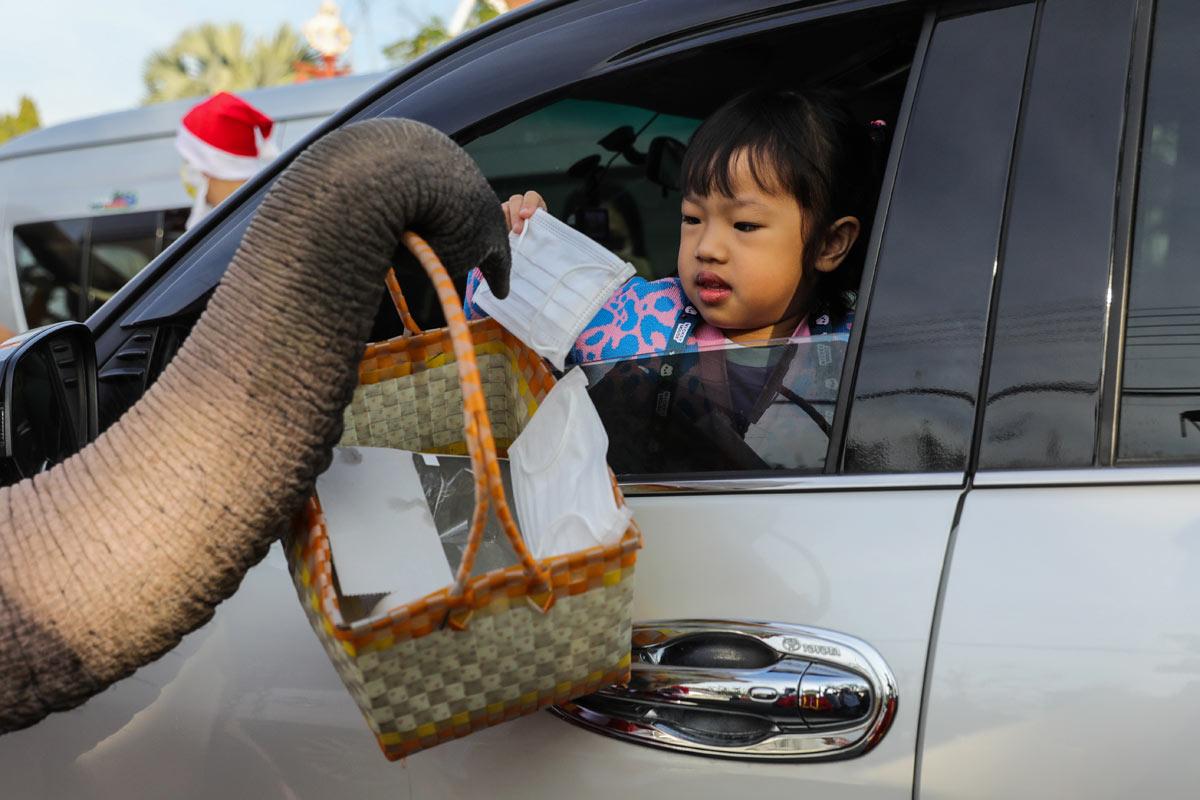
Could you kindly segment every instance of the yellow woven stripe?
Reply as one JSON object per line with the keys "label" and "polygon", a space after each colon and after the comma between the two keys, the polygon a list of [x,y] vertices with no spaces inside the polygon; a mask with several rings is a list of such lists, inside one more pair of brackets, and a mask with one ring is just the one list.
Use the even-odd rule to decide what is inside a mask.
{"label": "yellow woven stripe", "polygon": [[370,642],[364,649],[369,652],[374,651],[382,651],[390,649],[395,646],[395,640],[394,635],[390,634],[381,634]]}
{"label": "yellow woven stripe", "polygon": [[605,573],[603,576],[603,585],[606,587],[610,587],[619,584],[622,579],[622,570],[618,568]]}

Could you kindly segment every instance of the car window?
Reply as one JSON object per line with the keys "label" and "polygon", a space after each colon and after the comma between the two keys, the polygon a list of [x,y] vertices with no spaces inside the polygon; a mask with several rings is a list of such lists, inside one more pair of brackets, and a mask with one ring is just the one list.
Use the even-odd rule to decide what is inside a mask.
{"label": "car window", "polygon": [[997,256],[998,281],[984,415],[978,441],[979,470],[1089,468],[1097,463],[1105,350],[1104,333],[1108,313],[1122,151],[1133,34],[1139,4],[1134,0],[1060,0],[1040,6],[1007,199],[1004,238]]}
{"label": "car window", "polygon": [[999,249],[1004,204],[1034,13],[1033,5],[1018,5],[939,21],[932,34],[916,91],[880,246],[869,308],[861,316],[862,344],[845,439],[843,470],[852,473],[959,472],[967,466],[976,413],[990,299]]}
{"label": "car window", "polygon": [[775,470],[820,471],[824,465],[848,334],[826,334],[746,347],[728,345],[694,352],[583,364],[591,393],[609,437],[609,462],[616,473],[628,479],[669,474]]}
{"label": "car window", "polygon": [[1131,261],[1117,455],[1121,461],[1195,461],[1200,458],[1200,270],[1200,225],[1200,97],[1195,90],[1195,76],[1200,70],[1200,7],[1188,0],[1160,0],[1156,10],[1146,102]]}
{"label": "car window", "polygon": [[[896,124],[922,20],[920,16],[898,17],[894,28],[851,22],[796,27],[738,40],[578,85],[567,94],[514,118],[495,120],[465,145],[501,200],[534,189],[545,197],[549,211],[633,265],[638,276],[649,281],[675,276],[680,234],[681,199],[679,170],[686,143],[704,118],[730,97],[760,85],[837,93],[865,130],[877,120],[879,161],[886,157],[886,132]],[[610,462],[621,477],[773,471],[818,472],[824,470],[851,326],[754,348],[716,342],[697,353],[649,356],[618,362],[586,363],[590,389],[610,438]],[[861,271],[865,237],[855,256],[840,268],[851,275],[845,286],[853,297]]]}

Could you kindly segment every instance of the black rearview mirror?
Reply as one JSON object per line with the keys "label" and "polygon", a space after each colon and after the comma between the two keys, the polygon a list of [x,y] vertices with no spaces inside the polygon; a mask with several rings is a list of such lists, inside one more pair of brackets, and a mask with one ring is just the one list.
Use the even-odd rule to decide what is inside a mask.
{"label": "black rearview mirror", "polygon": [[91,331],[86,325],[76,322],[62,322],[33,330],[0,344],[0,396],[3,404],[0,408],[0,484],[8,485],[38,473],[70,456],[96,437],[98,427],[95,347]]}

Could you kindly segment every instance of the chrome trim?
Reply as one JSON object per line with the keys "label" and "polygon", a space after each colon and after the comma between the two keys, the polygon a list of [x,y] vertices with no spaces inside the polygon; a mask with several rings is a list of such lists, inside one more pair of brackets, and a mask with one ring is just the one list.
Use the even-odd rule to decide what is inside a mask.
{"label": "chrome trim", "polygon": [[975,476],[973,482],[974,488],[1004,488],[1058,486],[1069,486],[1154,485],[1200,483],[1200,465],[1148,467],[1144,466],[1087,468],[1067,470],[1026,470],[980,471]]}
{"label": "chrome trim", "polygon": [[627,496],[671,494],[720,494],[766,492],[786,492],[960,488],[966,483],[962,472],[854,475],[827,475],[821,474],[744,478],[722,478],[668,479],[650,482],[636,481],[620,482],[621,491]]}
{"label": "chrome trim", "polygon": [[[811,627],[777,623],[705,620],[645,622],[634,626],[630,683],[611,687],[550,710],[556,715],[590,730],[628,742],[697,755],[752,760],[787,761],[821,761],[853,758],[869,751],[887,734],[898,708],[897,682],[879,652],[856,637]],[[683,666],[660,663],[671,647],[684,639],[731,636],[751,637],[776,655],[775,664],[751,668]],[[706,730],[701,723],[707,720],[741,721],[746,732],[717,724]]]}

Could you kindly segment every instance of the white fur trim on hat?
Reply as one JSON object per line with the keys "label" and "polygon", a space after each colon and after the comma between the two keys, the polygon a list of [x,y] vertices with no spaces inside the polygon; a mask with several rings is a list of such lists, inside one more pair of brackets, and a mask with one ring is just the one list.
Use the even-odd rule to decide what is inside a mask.
{"label": "white fur trim on hat", "polygon": [[204,141],[191,132],[185,126],[179,125],[175,142],[177,150],[187,162],[210,177],[223,180],[245,180],[255,174],[266,162],[262,159],[251,156],[240,156],[222,150]]}

